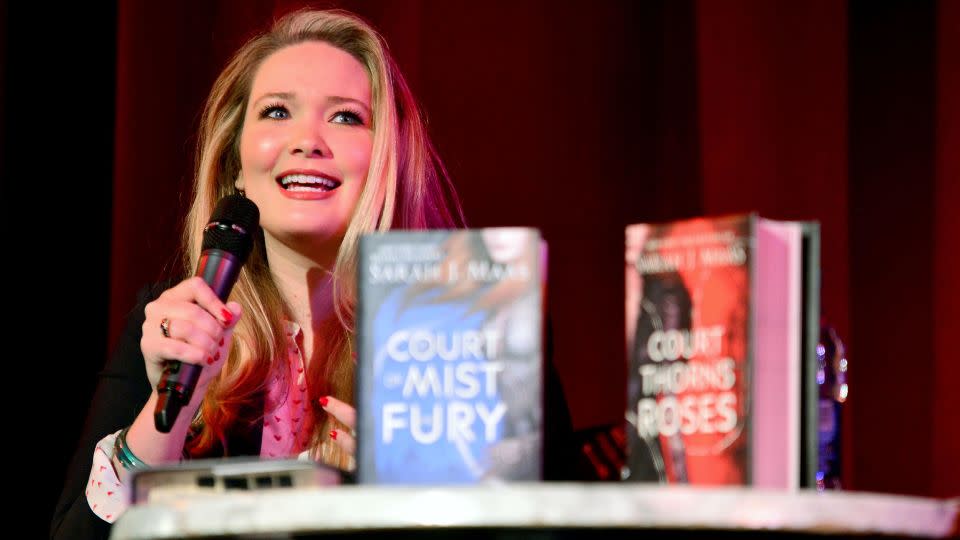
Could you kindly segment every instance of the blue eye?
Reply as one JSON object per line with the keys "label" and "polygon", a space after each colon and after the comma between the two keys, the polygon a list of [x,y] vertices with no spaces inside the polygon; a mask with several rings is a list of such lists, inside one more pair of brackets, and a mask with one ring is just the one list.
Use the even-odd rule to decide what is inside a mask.
{"label": "blue eye", "polygon": [[331,119],[331,122],[352,125],[365,125],[362,116],[357,112],[349,110],[343,110],[335,113]]}
{"label": "blue eye", "polygon": [[258,117],[262,119],[268,118],[276,120],[282,120],[290,117],[289,112],[285,106],[278,104],[270,104],[263,108]]}

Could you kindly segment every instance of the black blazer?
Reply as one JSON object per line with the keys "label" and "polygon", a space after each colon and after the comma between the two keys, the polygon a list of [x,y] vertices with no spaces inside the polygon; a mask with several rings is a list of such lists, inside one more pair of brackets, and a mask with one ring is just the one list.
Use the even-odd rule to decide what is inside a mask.
{"label": "black blazer", "polygon": [[[101,372],[83,432],[69,466],[62,493],[56,507],[51,525],[51,538],[88,539],[108,539],[111,525],[102,520],[91,511],[84,494],[96,445],[103,437],[132,423],[149,398],[151,390],[146,374],[145,363],[140,347],[145,306],[170,285],[162,284],[144,288],[139,292],[136,306],[128,316],[125,327],[113,354]],[[552,329],[548,318],[544,387],[545,422],[544,457],[544,477],[549,480],[572,480],[576,469],[576,456],[568,407],[552,361]],[[247,430],[232,432],[228,438],[229,456],[259,456],[262,437],[262,421]],[[208,457],[221,457],[225,454],[222,448]]]}

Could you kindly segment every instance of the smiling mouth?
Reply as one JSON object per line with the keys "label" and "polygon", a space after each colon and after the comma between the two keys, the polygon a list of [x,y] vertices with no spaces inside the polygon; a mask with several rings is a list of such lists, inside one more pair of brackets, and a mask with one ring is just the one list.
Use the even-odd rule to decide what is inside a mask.
{"label": "smiling mouth", "polygon": [[306,192],[328,192],[334,190],[340,186],[342,182],[329,178],[320,176],[300,174],[292,174],[277,179],[278,184],[285,190],[289,191]]}

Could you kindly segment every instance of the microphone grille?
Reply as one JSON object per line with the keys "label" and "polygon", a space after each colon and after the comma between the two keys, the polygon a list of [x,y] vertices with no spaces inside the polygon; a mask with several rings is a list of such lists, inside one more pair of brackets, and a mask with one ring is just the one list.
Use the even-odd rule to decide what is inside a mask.
{"label": "microphone grille", "polygon": [[259,209],[252,201],[238,194],[233,194],[220,199],[203,234],[202,250],[213,249],[218,249],[226,251],[245,261],[252,248],[254,235],[259,223]]}
{"label": "microphone grille", "polygon": [[259,220],[259,209],[250,199],[238,194],[234,194],[221,198],[218,202],[212,214],[210,222],[227,222],[237,225],[250,232],[258,226]]}

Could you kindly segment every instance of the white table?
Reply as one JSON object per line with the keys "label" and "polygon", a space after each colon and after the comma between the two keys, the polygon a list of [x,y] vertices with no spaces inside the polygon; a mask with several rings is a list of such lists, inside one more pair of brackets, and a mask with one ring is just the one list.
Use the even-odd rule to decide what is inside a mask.
{"label": "white table", "polygon": [[271,538],[308,537],[313,534],[342,532],[384,534],[397,531],[416,532],[535,529],[552,531],[660,529],[691,532],[724,531],[851,535],[876,534],[899,536],[942,537],[957,533],[959,499],[944,500],[855,492],[783,492],[736,488],[702,488],[620,484],[572,484],[543,483],[431,488],[355,486],[275,489],[221,493],[199,493],[194,490],[157,490],[147,503],[132,506],[113,527],[111,539],[118,540],[262,535]]}

